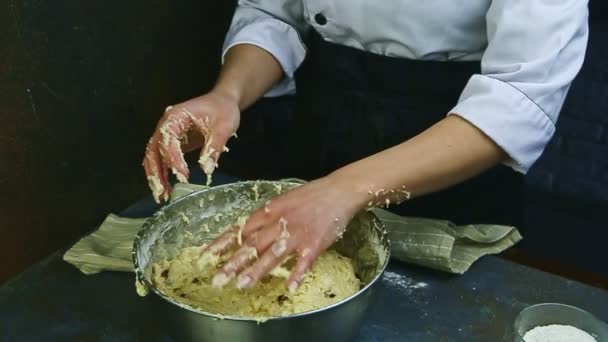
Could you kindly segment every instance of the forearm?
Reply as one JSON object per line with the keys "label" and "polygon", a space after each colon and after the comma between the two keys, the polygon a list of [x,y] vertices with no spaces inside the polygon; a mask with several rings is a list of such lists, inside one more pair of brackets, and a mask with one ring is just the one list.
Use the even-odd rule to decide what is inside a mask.
{"label": "forearm", "polygon": [[481,131],[463,119],[452,114],[417,136],[401,144],[349,165],[333,173],[330,177],[342,184],[347,184],[356,191],[357,205],[362,207],[369,204],[384,204],[387,199],[392,202],[399,201],[412,197],[422,196],[448,187],[473,177],[504,160],[507,156],[498,146]]}
{"label": "forearm", "polygon": [[238,102],[240,110],[243,110],[255,102],[261,97],[275,84],[282,78],[283,73],[280,65],[273,56],[266,51],[256,46],[248,44],[239,44],[231,48],[227,51],[221,71],[213,91],[230,97]]}

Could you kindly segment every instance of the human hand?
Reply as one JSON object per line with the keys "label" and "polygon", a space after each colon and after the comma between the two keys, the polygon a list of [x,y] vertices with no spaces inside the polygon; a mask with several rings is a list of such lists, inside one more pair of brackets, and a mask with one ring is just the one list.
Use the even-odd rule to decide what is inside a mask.
{"label": "human hand", "polygon": [[187,182],[189,177],[189,170],[183,156],[183,152],[188,152],[202,147],[200,155],[199,164],[207,176],[209,182],[222,152],[227,151],[225,145],[227,141],[236,131],[240,122],[240,113],[237,101],[231,97],[217,92],[211,92],[204,95],[167,108],[157,125],[155,130],[147,145],[143,165],[148,182],[156,201],[167,200],[171,189],[168,177],[168,168],[172,171],[180,182]]}
{"label": "human hand", "polygon": [[219,269],[212,282],[215,287],[222,287],[235,278],[237,288],[250,288],[292,255],[297,259],[286,284],[289,290],[293,291],[299,287],[305,275],[311,268],[315,259],[336,241],[344,232],[348,223],[361,208],[359,201],[345,182],[328,176],[301,186],[277,197],[253,213],[243,227],[235,227],[226,231],[202,252],[217,256],[238,247],[230,259]]}

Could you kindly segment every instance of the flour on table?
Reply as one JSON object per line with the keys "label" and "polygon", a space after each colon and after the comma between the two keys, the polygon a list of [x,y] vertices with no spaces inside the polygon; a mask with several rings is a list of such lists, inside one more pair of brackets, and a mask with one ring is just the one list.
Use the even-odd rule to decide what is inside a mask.
{"label": "flour on table", "polygon": [[546,326],[539,326],[527,331],[523,338],[525,342],[598,342],[595,338],[586,332],[572,326],[564,325],[550,325]]}
{"label": "flour on table", "polygon": [[428,284],[424,282],[417,282],[412,279],[394,272],[389,271],[385,271],[383,276],[383,280],[389,285],[398,289],[406,293],[407,294],[411,294],[414,290],[428,287]]}

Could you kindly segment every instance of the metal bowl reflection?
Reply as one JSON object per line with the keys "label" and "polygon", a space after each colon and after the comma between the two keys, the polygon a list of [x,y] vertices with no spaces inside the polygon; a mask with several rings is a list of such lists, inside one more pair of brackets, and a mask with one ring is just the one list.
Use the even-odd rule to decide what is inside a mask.
{"label": "metal bowl reflection", "polygon": [[357,275],[365,285],[354,295],[330,306],[313,311],[282,317],[270,317],[262,323],[256,318],[223,316],[178,302],[155,289],[150,279],[150,266],[157,261],[174,256],[180,248],[199,245],[216,237],[222,228],[235,221],[236,215],[252,211],[261,206],[268,200],[284,191],[300,185],[296,183],[271,181],[258,181],[234,183],[202,190],[183,197],[162,208],[145,223],[134,240],[133,255],[137,281],[154,294],[151,298],[159,324],[166,325],[166,331],[181,341],[238,341],[249,342],[266,341],[348,341],[358,332],[366,313],[374,298],[374,287],[389,262],[389,242],[383,226],[374,215],[366,211],[359,213],[351,222],[343,238],[331,247],[352,259]]}

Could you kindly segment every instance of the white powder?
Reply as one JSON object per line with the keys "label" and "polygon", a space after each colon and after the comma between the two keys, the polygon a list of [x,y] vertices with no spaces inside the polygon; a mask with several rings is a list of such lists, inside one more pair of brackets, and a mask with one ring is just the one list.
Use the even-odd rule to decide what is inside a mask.
{"label": "white powder", "polygon": [[385,271],[383,276],[383,280],[392,287],[394,287],[407,294],[411,294],[416,289],[426,288],[429,284],[422,282],[417,282],[410,278],[406,277],[394,272],[389,271]]}
{"label": "white powder", "polygon": [[527,331],[523,338],[525,342],[597,342],[596,339],[586,332],[572,326],[564,325],[550,325],[546,326],[539,326]]}

